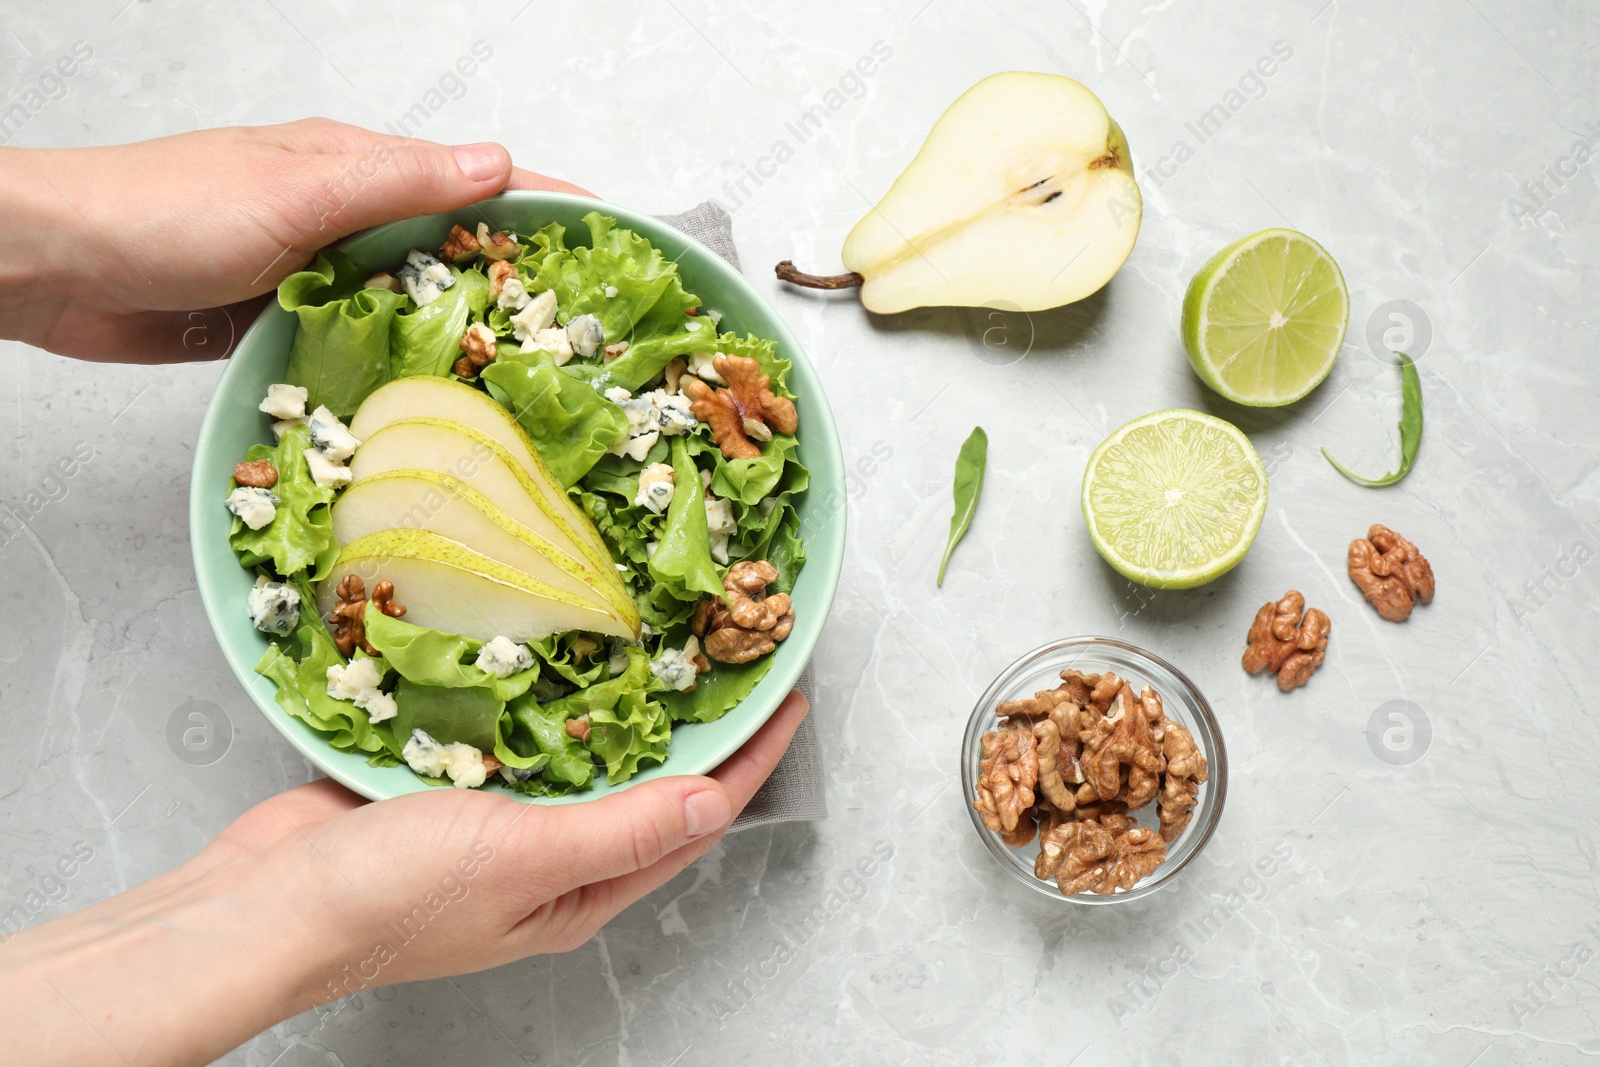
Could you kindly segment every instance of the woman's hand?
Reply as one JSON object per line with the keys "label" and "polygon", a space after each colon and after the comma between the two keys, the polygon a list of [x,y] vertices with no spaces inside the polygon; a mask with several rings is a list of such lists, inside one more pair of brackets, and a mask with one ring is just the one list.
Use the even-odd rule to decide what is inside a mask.
{"label": "woman's hand", "polygon": [[755,736],[709,777],[671,776],[596,801],[554,806],[526,804],[492,793],[442,788],[371,804],[327,780],[295,789],[255,806],[179,869],[117,897],[19,934],[0,947],[0,1010],[11,1058],[27,1063],[203,1063],[286,1017],[363,989],[490,968],[537,953],[576,949],[616,913],[664,883],[713,848],[778,762],[808,708],[804,697],[793,693]]}
{"label": "woman's hand", "polygon": [[188,361],[220,357],[232,335],[243,332],[283,278],[304,266],[318,249],[355,231],[385,222],[458,209],[511,187],[589,193],[568,183],[515,169],[505,148],[491,142],[452,147],[375,133],[322,118],[280,125],[208,130],[121,146],[63,150],[0,149],[0,218],[9,222],[0,256],[0,335],[78,358],[123,362]]}

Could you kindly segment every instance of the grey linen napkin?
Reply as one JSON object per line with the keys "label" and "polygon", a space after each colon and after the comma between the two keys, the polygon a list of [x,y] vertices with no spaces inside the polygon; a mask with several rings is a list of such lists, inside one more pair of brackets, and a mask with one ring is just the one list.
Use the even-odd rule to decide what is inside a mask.
{"label": "grey linen napkin", "polygon": [[[820,748],[813,715],[808,715],[800,725],[787,752],[731,827],[733,832],[773,823],[822,819],[827,815]],[[659,220],[697,240],[737,269],[741,269],[733,239],[731,215],[709,200],[681,214],[657,216]],[[796,688],[814,703],[814,670],[809,662],[800,675]]]}

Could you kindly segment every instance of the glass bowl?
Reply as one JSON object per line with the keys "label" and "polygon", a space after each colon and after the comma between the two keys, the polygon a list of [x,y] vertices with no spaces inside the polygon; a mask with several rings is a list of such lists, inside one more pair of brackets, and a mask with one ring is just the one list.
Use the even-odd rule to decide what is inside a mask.
{"label": "glass bowl", "polygon": [[[980,697],[969,719],[962,742],[962,779],[969,817],[994,860],[1020,882],[1044,896],[1085,904],[1113,904],[1147,896],[1167,886],[1206,847],[1220,819],[1227,786],[1226,756],[1220,731],[1209,703],[1187,676],[1158,656],[1121,640],[1099,636],[1066,638],[1031,651],[1004,670]],[[1198,788],[1198,804],[1184,833],[1168,845],[1167,860],[1131,889],[1107,895],[1089,893],[1063,894],[1053,880],[1038,879],[1034,872],[1038,838],[1020,848],[1007,845],[998,833],[985,826],[975,806],[981,736],[1000,725],[995,709],[1001,703],[1060,685],[1059,671],[1071,668],[1087,673],[1115,671],[1136,690],[1150,684],[1162,698],[1165,714],[1187,727],[1207,762],[1208,780]],[[1139,826],[1156,826],[1157,801],[1129,814]]]}

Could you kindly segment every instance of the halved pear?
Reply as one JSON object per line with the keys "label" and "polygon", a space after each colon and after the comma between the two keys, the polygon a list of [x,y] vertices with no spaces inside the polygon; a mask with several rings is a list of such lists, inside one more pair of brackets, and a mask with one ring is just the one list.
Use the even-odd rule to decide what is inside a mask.
{"label": "halved pear", "polygon": [[551,505],[553,515],[572,528],[574,533],[586,540],[610,566],[609,553],[599,533],[571,500],[562,484],[552,475],[539,452],[518,423],[513,414],[486,393],[446,377],[416,376],[393,380],[367,396],[351,422],[351,432],[363,441],[396,422],[427,418],[456,422],[500,444],[528,474]]}
{"label": "halved pear", "polygon": [[325,618],[338,603],[336,587],[346,574],[359,574],[369,589],[382,580],[395,583],[396,601],[406,606],[406,621],[484,641],[501,634],[517,642],[533,641],[557,633],[579,630],[637,640],[637,621],[630,623],[613,610],[550,585],[561,572],[547,559],[537,571],[524,572],[487,557],[451,539],[424,530],[392,529],[362,537],[344,546],[330,575],[318,584],[318,607]]}
{"label": "halved pear", "polygon": [[[540,537],[562,549],[573,564],[582,564],[582,577],[618,611],[633,612],[632,600],[618,576],[615,566],[588,517],[573,507],[552,477],[563,508],[541,487],[541,483],[497,440],[464,425],[442,419],[419,418],[390,423],[364,439],[349,463],[355,483],[388,472],[428,471],[454,478],[473,488],[502,511]],[[581,534],[585,527],[593,539]]]}
{"label": "halved pear", "polygon": [[[414,529],[432,532],[462,544],[494,560],[531,574],[542,574],[549,584],[606,608],[613,606],[599,589],[594,569],[563,547],[524,525],[468,484],[439,472],[416,469],[387,471],[358,480],[340,495],[332,510],[332,532],[339,545],[390,529]],[[625,617],[631,617],[635,607],[627,601]],[[553,573],[545,567],[546,562],[556,563]]]}
{"label": "halved pear", "polygon": [[1099,99],[1079,82],[1053,73],[1005,72],[982,79],[950,106],[935,124],[918,154],[877,205],[849,233],[840,258],[853,274],[824,277],[801,274],[787,261],[778,265],[780,279],[827,289],[860,284],[860,300],[869,311],[891,313],[923,306],[955,305],[1033,311],[1069,304],[1095,293],[1117,272],[1134,247],[1143,210],[1126,138]]}

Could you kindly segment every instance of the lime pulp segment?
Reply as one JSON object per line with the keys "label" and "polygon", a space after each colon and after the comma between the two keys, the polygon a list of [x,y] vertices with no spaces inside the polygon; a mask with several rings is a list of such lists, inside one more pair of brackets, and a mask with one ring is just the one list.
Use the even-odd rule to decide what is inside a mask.
{"label": "lime pulp segment", "polygon": [[1109,564],[1130,579],[1157,588],[1187,588],[1210,581],[1229,570],[1243,557],[1258,531],[1267,501],[1267,478],[1258,455],[1243,433],[1227,422],[1199,412],[1178,409],[1142,416],[1114,432],[1092,453],[1084,475],[1081,504],[1092,542]]}
{"label": "lime pulp segment", "polygon": [[1306,395],[1329,374],[1342,344],[1348,318],[1348,294],[1338,265],[1316,241],[1293,230],[1273,229],[1251,235],[1221,251],[1194,277],[1184,303],[1184,343],[1197,373],[1218,393],[1236,402],[1254,406],[1280,406]]}

